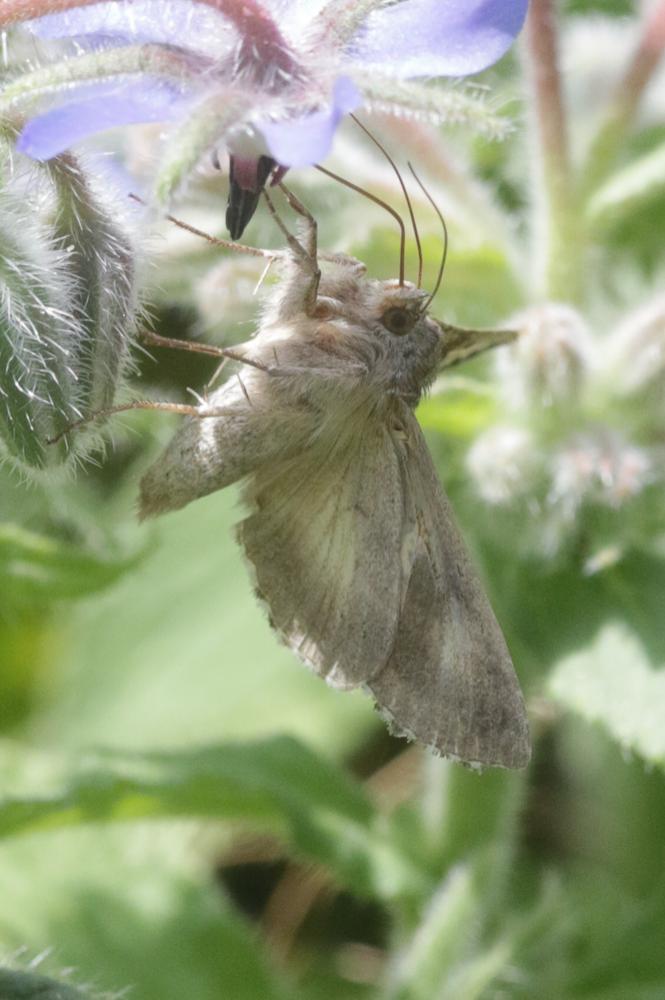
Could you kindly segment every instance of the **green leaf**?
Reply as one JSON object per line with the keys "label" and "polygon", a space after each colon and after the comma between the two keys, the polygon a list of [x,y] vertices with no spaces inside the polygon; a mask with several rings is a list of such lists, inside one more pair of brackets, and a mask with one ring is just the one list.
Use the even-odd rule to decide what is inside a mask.
{"label": "green leaf", "polygon": [[[506,558],[506,548],[482,538],[489,529],[483,526],[475,529],[476,551],[480,553],[492,604],[505,633],[521,678],[525,681],[529,671],[549,669],[564,658],[590,645],[599,629],[609,622],[625,619],[630,621],[653,662],[665,661],[665,638],[661,623],[662,593],[665,586],[665,561],[656,555],[635,551],[628,554],[617,564],[590,576],[585,575],[582,561],[568,556],[566,563],[547,567],[541,559],[528,555],[520,559]],[[517,525],[506,541],[511,545],[519,529]]]}
{"label": "green leaf", "polygon": [[629,214],[646,202],[665,192],[665,142],[638,158],[611,176],[592,197],[587,207],[587,214],[590,221],[597,223],[607,221],[616,223],[618,216]]}
{"label": "green leaf", "polygon": [[34,723],[50,742],[76,749],[99,745],[134,749],[253,738],[288,731],[335,758],[348,754],[381,725],[368,698],[358,691],[340,694],[304,668],[276,638],[255,598],[233,531],[240,513],[238,492],[231,487],[159,520],[149,536],[155,544],[138,566],[93,601],[78,601],[52,649],[49,672],[57,681],[51,699],[44,699]]}
{"label": "green leaf", "polygon": [[[505,255],[496,245],[482,245],[464,250],[453,248],[448,255],[442,288],[432,306],[432,311],[438,318],[464,326],[497,327],[523,303],[523,293]],[[434,254],[430,253],[430,257],[435,259]]]}
{"label": "green leaf", "polygon": [[591,646],[562,660],[556,667],[550,680],[550,692],[561,704],[583,716],[588,721],[601,723],[621,746],[640,755],[648,762],[665,766],[665,669],[654,670],[644,648],[633,631],[626,624],[613,623],[605,626]]}
{"label": "green leaf", "polygon": [[483,940],[483,925],[487,919],[484,908],[482,866],[467,862],[450,868],[443,882],[427,905],[419,925],[408,943],[397,956],[390,977],[389,1000],[430,1000],[435,997],[445,1000],[478,1000],[489,995],[486,990],[510,967],[515,943],[514,934],[487,942]]}
{"label": "green leaf", "polygon": [[442,390],[426,398],[420,403],[417,413],[420,424],[425,428],[437,431],[447,436],[458,437],[467,440],[472,438],[495,422],[498,409],[496,401],[490,393],[484,390],[484,386],[480,384],[477,391],[465,388],[447,387],[444,375],[441,386]]}
{"label": "green leaf", "polygon": [[465,864],[452,869],[441,886],[430,901],[421,923],[407,946],[398,957],[391,980],[392,988],[389,993],[390,1000],[430,1000],[435,996],[443,996],[442,989],[450,970],[469,949],[471,942],[470,928],[475,924],[478,900],[471,869]]}
{"label": "green leaf", "polygon": [[0,837],[94,822],[122,821],[171,816],[245,820],[283,836],[299,854],[330,866],[336,875],[356,892],[386,897],[420,892],[426,876],[394,847],[381,821],[359,787],[354,785],[341,771],[292,738],[278,737],[253,743],[224,745],[175,753],[111,754],[102,758],[101,766],[74,777],[60,793],[51,796],[7,799],[0,805]]}
{"label": "green leaf", "polygon": [[139,562],[143,553],[115,557],[96,555],[72,544],[32,532],[13,524],[0,525],[0,589],[6,602],[12,606],[80,597],[107,587]]}
{"label": "green leaf", "polygon": [[[118,1000],[128,994],[142,1000],[217,1000],[222,995],[238,1000],[285,1000],[293,995],[280,970],[273,968],[255,929],[238,914],[224,896],[214,874],[216,842],[201,843],[201,827],[194,832],[191,824],[137,824],[128,828],[82,829],[16,839],[4,844],[0,857],[0,953],[18,956],[25,967],[38,965],[41,974],[76,985],[90,1000]],[[61,969],[73,970],[64,977]]]}

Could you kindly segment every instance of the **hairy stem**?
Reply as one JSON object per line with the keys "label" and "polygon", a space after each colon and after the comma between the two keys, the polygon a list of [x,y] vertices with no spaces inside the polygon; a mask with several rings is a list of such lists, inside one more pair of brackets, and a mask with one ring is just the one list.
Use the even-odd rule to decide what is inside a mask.
{"label": "hairy stem", "polygon": [[589,193],[601,182],[610,170],[625,137],[629,132],[640,102],[665,52],[665,0],[661,0],[644,20],[637,46],[611,97],[604,120],[591,146],[584,175],[584,190]]}
{"label": "hairy stem", "polygon": [[24,104],[38,101],[45,93],[54,92],[66,86],[88,80],[93,81],[118,75],[139,74],[143,73],[178,80],[190,75],[191,68],[187,59],[175,50],[157,45],[125,46],[107,51],[95,51],[41,67],[17,77],[4,87],[0,95],[0,112],[18,104],[23,108]]}
{"label": "hairy stem", "polygon": [[580,296],[580,237],[576,220],[576,199],[569,154],[567,127],[558,62],[556,0],[531,0],[525,35],[525,56],[527,83],[531,99],[531,126],[537,150],[533,165],[535,193],[533,234],[541,270],[540,281],[542,291],[547,297],[575,302]]}

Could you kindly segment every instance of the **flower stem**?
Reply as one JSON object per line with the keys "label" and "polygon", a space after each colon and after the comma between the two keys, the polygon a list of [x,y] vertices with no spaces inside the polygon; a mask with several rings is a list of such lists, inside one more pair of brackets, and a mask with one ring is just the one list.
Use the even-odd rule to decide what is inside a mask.
{"label": "flower stem", "polygon": [[583,179],[583,190],[589,194],[601,182],[610,170],[625,137],[629,131],[640,101],[653,77],[665,50],[665,0],[661,0],[644,21],[637,46],[629,63],[615,88],[604,119],[591,146]]}
{"label": "flower stem", "polygon": [[46,65],[14,78],[0,93],[0,113],[18,105],[23,112],[47,92],[86,80],[93,81],[103,77],[121,76],[144,73],[179,80],[185,79],[191,70],[188,61],[176,49],[168,49],[164,46],[146,44],[142,46],[128,46],[107,51],[95,51],[55,63]]}
{"label": "flower stem", "polygon": [[580,294],[580,236],[576,222],[576,201],[569,154],[567,127],[558,62],[555,0],[531,0],[525,33],[525,60],[527,81],[532,98],[531,119],[538,154],[534,159],[535,185],[533,236],[544,252],[540,257],[542,293],[548,297],[566,301],[576,301]]}

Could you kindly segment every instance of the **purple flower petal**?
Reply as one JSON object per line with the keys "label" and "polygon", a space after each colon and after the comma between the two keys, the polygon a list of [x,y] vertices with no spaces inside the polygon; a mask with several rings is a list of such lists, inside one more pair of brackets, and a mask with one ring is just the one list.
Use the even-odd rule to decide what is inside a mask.
{"label": "purple flower petal", "polygon": [[403,0],[403,2],[372,12],[363,28],[349,46],[347,55],[353,62],[361,65],[363,70],[373,70],[404,77],[451,75],[465,75],[478,72],[497,61],[508,49],[521,29],[526,15],[529,0]]}
{"label": "purple flower petal", "polygon": [[96,45],[103,41],[121,44],[137,44],[154,43],[169,44],[204,53],[217,59],[221,58],[237,40],[237,34],[229,21],[208,5],[187,0],[134,0],[134,2],[103,2],[57,14],[46,15],[26,23],[30,30],[39,37],[47,39],[75,38],[80,42]]}
{"label": "purple flower petal", "polygon": [[67,92],[68,101],[41,114],[30,120],[23,130],[17,142],[17,149],[36,160],[47,160],[92,134],[120,125],[167,121],[180,117],[192,101],[193,96],[164,81],[134,78],[120,82],[116,80],[82,86]]}
{"label": "purple flower petal", "polygon": [[271,155],[280,165],[292,167],[301,167],[313,164],[325,158],[331,147],[335,131],[342,117],[362,104],[362,97],[352,80],[347,77],[339,77],[334,84],[331,104],[329,108],[300,117],[277,122],[257,122],[256,127],[263,135]]}

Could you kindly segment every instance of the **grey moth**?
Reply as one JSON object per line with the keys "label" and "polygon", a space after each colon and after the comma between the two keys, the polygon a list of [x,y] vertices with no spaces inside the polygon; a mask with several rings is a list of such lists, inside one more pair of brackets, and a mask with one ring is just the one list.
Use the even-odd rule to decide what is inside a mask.
{"label": "grey moth", "polygon": [[334,687],[367,690],[394,731],[466,764],[524,768],[531,753],[525,706],[506,643],[463,542],[413,410],[440,369],[514,338],[511,332],[465,330],[437,321],[427,312],[431,296],[403,278],[383,281],[368,277],[363,265],[349,256],[317,254],[315,222],[288,191],[290,204],[306,218],[301,241],[289,235],[289,250],[279,255],[280,276],[254,337],[226,354],[237,361],[238,371],[191,412],[140,484],[141,517],[163,514],[240,481],[247,513],[236,534],[252,569],[258,596],[268,607],[272,627],[299,658]]}

